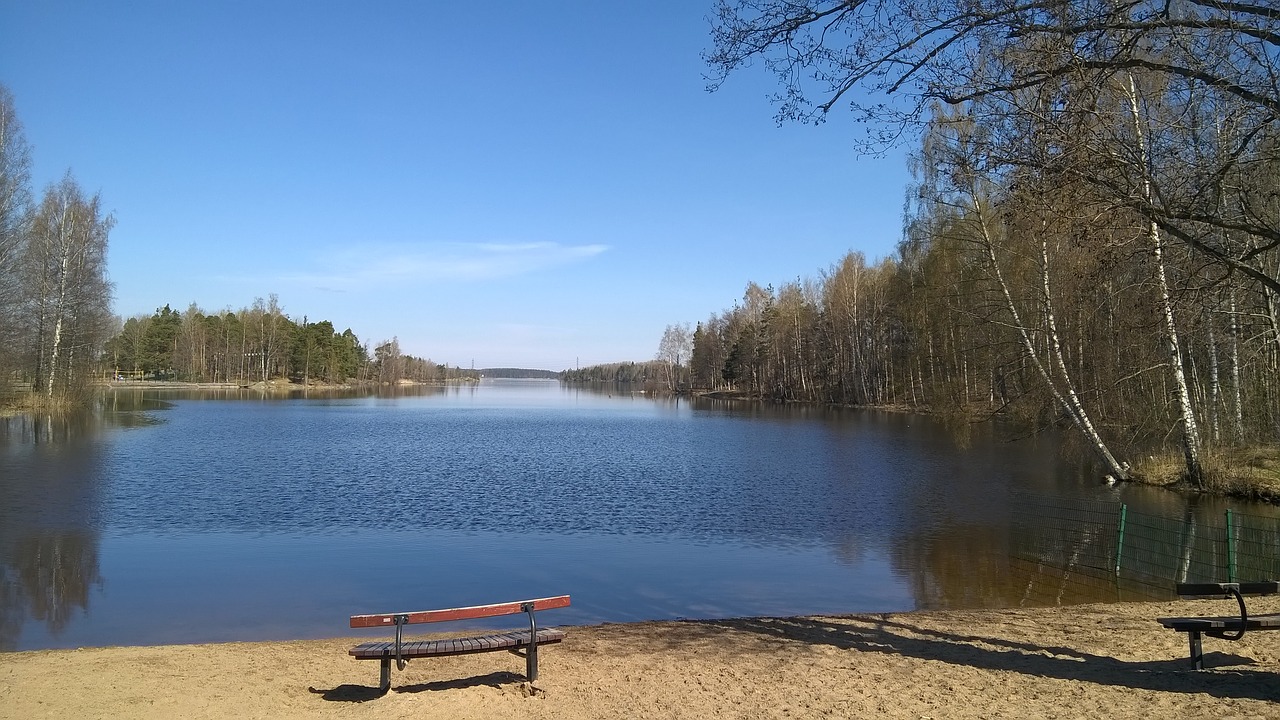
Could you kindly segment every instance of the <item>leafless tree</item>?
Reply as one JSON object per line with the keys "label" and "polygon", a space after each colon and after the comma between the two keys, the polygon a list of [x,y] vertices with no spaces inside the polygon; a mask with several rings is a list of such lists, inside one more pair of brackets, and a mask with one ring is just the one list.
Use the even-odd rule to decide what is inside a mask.
{"label": "leafless tree", "polygon": [[688,363],[692,352],[693,334],[691,326],[687,323],[670,325],[666,327],[660,341],[656,359],[665,363],[667,370],[667,378],[669,389],[674,392],[678,387],[680,374],[684,365]]}
{"label": "leafless tree", "polygon": [[0,84],[0,390],[7,386],[18,360],[13,350],[19,346],[18,335],[21,317],[21,287],[18,262],[30,218],[30,154],[15,109],[12,96],[4,86]]}
{"label": "leafless tree", "polygon": [[109,233],[114,223],[113,218],[102,213],[100,196],[86,197],[68,172],[60,182],[49,187],[36,211],[23,256],[22,271],[26,284],[24,316],[28,324],[31,353],[30,370],[34,386],[50,399],[58,394],[67,395],[86,387],[111,328],[111,285],[106,277],[106,252]]}

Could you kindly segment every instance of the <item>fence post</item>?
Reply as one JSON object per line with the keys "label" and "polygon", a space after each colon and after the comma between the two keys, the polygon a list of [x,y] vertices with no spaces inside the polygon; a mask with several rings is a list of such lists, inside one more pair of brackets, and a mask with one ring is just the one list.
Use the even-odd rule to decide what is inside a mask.
{"label": "fence post", "polygon": [[1118,525],[1118,533],[1115,570],[1115,575],[1119,577],[1121,569],[1121,559],[1124,541],[1124,536],[1127,511],[1127,507],[1123,502],[1120,506],[1120,511]]}
{"label": "fence post", "polygon": [[1233,525],[1233,516],[1231,508],[1226,510],[1227,558],[1227,570],[1228,582],[1236,582],[1236,567],[1237,561],[1235,549],[1235,535]]}

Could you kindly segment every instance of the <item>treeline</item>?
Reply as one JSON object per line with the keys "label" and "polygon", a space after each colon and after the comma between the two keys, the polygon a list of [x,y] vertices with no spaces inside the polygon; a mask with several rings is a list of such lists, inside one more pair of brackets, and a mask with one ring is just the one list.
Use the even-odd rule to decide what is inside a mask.
{"label": "treeline", "polygon": [[558,379],[561,374],[555,371],[521,368],[484,368],[478,371],[480,375],[490,378],[517,379]]}
{"label": "treeline", "polygon": [[60,181],[47,187],[37,202],[30,188],[30,155],[10,92],[0,85],[0,399],[13,395],[16,388],[27,387],[41,403],[53,403],[85,397],[91,384],[103,341],[111,333],[113,320],[110,311],[112,288],[105,273],[108,236],[114,220],[103,211],[99,195],[86,195],[69,172]]}
{"label": "treeline", "polygon": [[695,383],[784,398],[1006,411],[1030,423],[1062,422],[1074,428],[1110,473],[1123,480],[1132,471],[1125,459],[1140,442],[1165,441],[1181,452],[1186,480],[1204,487],[1203,450],[1280,440],[1280,170],[1280,15],[1271,6],[1212,2],[1085,2],[1013,5],[987,0],[945,0],[925,6],[906,0],[870,5],[823,0],[767,2],[720,2],[709,61],[720,79],[760,57],[779,75],[780,120],[819,121],[837,103],[847,103],[873,130],[868,142],[918,137],[903,241],[894,257],[871,265],[851,254],[814,280],[765,289],[750,284],[741,305],[708,318],[696,331],[690,370]]}
{"label": "treeline", "polygon": [[126,319],[120,332],[107,342],[104,362],[116,375],[135,378],[171,379],[188,382],[253,383],[284,377],[300,383],[362,383],[435,382],[478,377],[478,373],[403,354],[396,339],[383,342],[370,349],[349,328],[338,333],[330,321],[293,320],[281,310],[275,294],[265,301],[258,297],[250,307],[209,314],[193,304],[180,314],[166,305],[150,316],[142,315]]}
{"label": "treeline", "polygon": [[566,382],[589,383],[626,383],[642,385],[667,385],[668,367],[666,363],[657,360],[642,362],[624,362],[595,365],[573,370],[567,370],[560,373],[560,378]]}

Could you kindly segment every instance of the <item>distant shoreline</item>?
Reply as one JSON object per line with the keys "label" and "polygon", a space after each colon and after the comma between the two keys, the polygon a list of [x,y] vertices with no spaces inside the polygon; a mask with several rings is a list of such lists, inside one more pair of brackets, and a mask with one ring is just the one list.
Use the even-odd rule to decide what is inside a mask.
{"label": "distant shoreline", "polygon": [[470,384],[475,381],[467,377],[442,381],[423,382],[407,380],[401,380],[395,384],[389,383],[365,382],[333,384],[329,383],[297,383],[283,379],[277,379],[247,383],[233,382],[204,382],[133,380],[111,381],[100,383],[99,387],[107,389],[221,389],[277,391],[313,391],[375,389],[385,387],[425,387]]}

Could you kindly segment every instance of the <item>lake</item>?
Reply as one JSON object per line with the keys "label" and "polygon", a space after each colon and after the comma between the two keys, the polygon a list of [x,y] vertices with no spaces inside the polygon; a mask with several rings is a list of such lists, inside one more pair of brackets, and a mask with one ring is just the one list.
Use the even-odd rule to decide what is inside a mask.
{"label": "lake", "polygon": [[[388,395],[266,397],[251,391],[110,390],[98,412],[73,420],[0,419],[0,650],[348,636],[347,615],[476,604],[568,593],[574,605],[546,617],[553,624],[1012,605],[1028,600],[1007,559],[1020,496],[1099,498],[1117,495],[1078,464],[1062,462],[1052,439],[1008,440],[982,425],[963,448],[930,417],[876,411],[648,396],[535,381],[484,380],[480,385],[408,390]],[[1168,494],[1124,488],[1132,503],[1169,503]]]}

